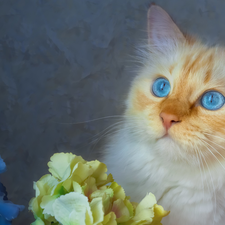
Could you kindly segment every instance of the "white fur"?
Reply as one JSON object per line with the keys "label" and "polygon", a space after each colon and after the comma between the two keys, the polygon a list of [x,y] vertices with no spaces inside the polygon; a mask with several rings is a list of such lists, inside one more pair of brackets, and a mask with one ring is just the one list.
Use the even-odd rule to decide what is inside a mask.
{"label": "white fur", "polygon": [[107,147],[104,162],[107,166],[110,173],[112,173],[116,181],[124,188],[127,195],[131,196],[131,200],[138,202],[149,192],[155,194],[158,204],[162,205],[165,210],[170,210],[170,214],[162,220],[163,225],[225,225],[225,180],[224,171],[219,164],[216,168],[210,168],[210,171],[206,170],[204,172],[196,165],[191,165],[182,161],[177,160],[169,160],[167,155],[160,152],[174,151],[174,147],[180,148],[171,140],[164,140],[160,143],[156,143],[138,139],[136,135],[130,133],[126,128],[131,126],[125,125],[125,129],[120,129],[116,135],[112,138]]}

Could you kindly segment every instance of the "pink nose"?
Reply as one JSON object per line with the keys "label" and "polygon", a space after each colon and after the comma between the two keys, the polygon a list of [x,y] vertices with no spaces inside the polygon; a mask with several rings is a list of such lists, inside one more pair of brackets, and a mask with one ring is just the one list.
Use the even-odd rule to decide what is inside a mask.
{"label": "pink nose", "polygon": [[177,116],[172,114],[168,114],[164,112],[163,112],[159,114],[161,115],[160,116],[162,120],[163,125],[166,129],[166,131],[175,123],[180,122]]}

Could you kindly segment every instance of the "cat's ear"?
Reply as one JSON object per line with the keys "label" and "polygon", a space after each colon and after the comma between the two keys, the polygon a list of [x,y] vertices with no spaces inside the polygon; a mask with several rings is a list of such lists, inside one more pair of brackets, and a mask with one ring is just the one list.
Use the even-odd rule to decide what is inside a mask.
{"label": "cat's ear", "polygon": [[148,19],[147,23],[148,35],[148,42],[150,46],[161,52],[165,52],[165,51],[174,49],[174,47],[178,45],[177,44],[185,41],[185,37],[176,25],[168,14],[160,7],[156,5],[151,5],[151,6],[148,11],[147,19]]}

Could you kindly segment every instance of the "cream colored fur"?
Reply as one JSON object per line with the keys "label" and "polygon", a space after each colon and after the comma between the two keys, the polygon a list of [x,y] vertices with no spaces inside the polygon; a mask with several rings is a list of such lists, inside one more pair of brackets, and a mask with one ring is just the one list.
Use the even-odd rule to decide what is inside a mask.
{"label": "cream colored fur", "polygon": [[[200,106],[199,99],[204,92],[211,89],[219,91],[225,96],[225,64],[224,49],[219,47],[211,48],[203,45],[196,41],[191,42],[185,38],[166,13],[159,6],[152,6],[148,13],[148,28],[149,42],[141,51],[142,57],[141,61],[143,65],[131,86],[127,101],[124,122],[119,128],[116,134],[111,137],[106,148],[103,161],[116,180],[125,190],[126,194],[131,196],[131,200],[140,201],[147,193],[152,192],[156,197],[158,201],[166,210],[170,210],[170,214],[162,220],[163,225],[225,225],[225,165],[224,161],[225,151],[225,106],[216,111],[209,111]],[[171,85],[170,95],[165,99],[155,97],[151,91],[153,80],[160,76],[166,77]],[[169,136],[163,137],[165,130],[159,115],[163,109],[169,110],[180,117],[182,122],[174,125],[168,130]]]}

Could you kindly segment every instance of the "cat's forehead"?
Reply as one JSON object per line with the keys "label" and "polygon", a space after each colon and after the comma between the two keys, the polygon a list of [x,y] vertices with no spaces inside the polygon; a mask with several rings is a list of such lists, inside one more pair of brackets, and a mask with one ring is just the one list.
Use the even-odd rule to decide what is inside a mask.
{"label": "cat's forehead", "polygon": [[207,48],[203,46],[197,45],[195,46],[186,46],[182,49],[176,52],[176,56],[170,57],[173,59],[168,62],[164,62],[166,66],[164,66],[161,72],[162,76],[164,76],[170,81],[172,89],[173,94],[182,95],[186,95],[194,101],[197,97],[203,93],[208,90],[215,90],[220,91],[225,96],[225,58],[224,49],[214,48]]}

